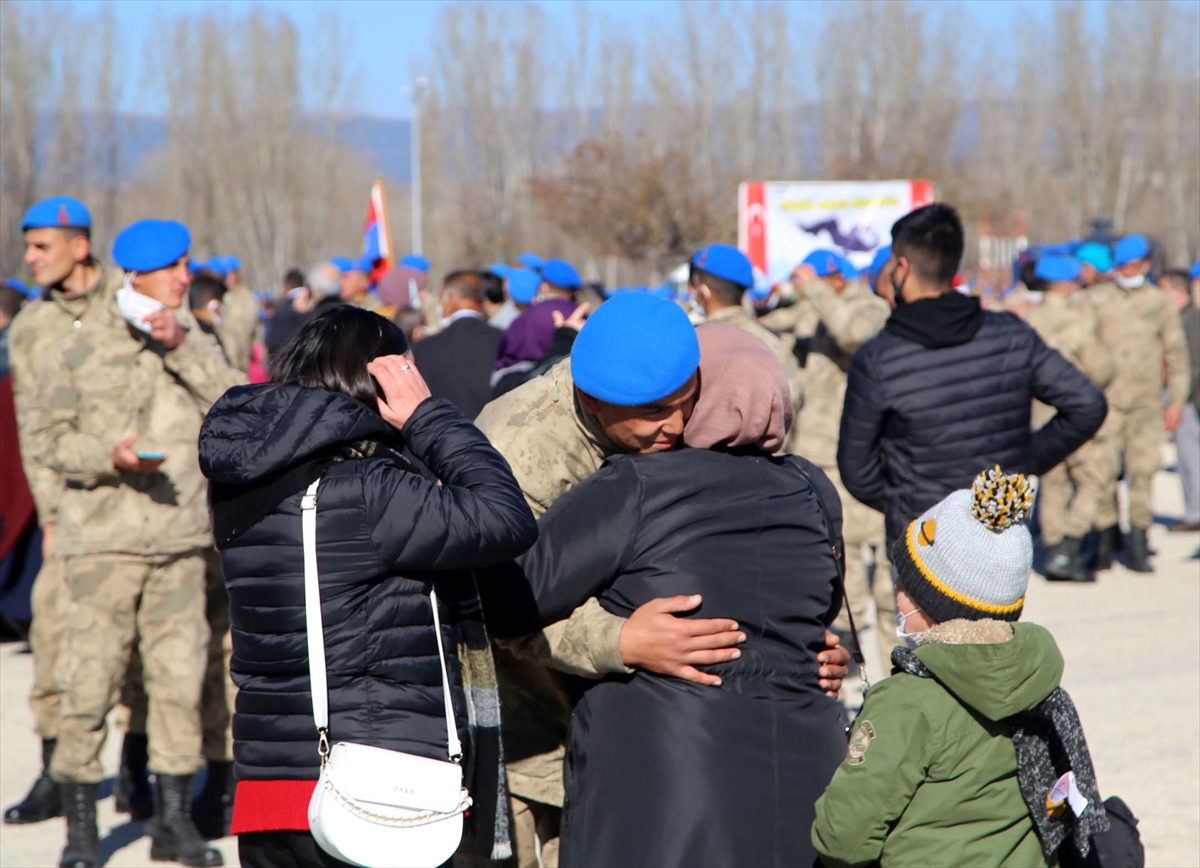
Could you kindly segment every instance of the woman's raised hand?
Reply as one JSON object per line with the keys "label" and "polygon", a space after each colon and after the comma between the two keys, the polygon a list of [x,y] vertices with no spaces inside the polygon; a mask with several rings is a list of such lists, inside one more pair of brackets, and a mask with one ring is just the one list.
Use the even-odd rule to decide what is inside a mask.
{"label": "woman's raised hand", "polygon": [[378,401],[379,411],[384,420],[397,429],[402,429],[419,405],[432,396],[428,386],[410,358],[399,355],[378,357],[367,364],[369,374],[374,377],[383,395]]}

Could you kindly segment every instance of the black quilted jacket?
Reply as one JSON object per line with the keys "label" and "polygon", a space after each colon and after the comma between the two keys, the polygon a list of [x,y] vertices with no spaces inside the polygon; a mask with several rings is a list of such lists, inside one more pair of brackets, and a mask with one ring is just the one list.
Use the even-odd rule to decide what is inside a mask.
{"label": "black quilted jacket", "polygon": [[239,779],[317,779],[318,765],[308,674],[300,499],[310,480],[321,476],[317,510],[317,545],[328,676],[331,738],[445,759],[446,737],[440,671],[428,589],[436,581],[460,735],[467,744],[466,709],[455,652],[456,638],[449,589],[470,570],[510,560],[536,540],[536,524],[505,461],[462,413],[446,400],[429,399],[420,405],[403,431],[408,447],[445,485],[424,478],[387,447],[361,457],[374,444],[400,445],[395,432],[378,416],[348,396],[295,385],[267,385],[231,388],[212,408],[200,434],[200,465],[213,485],[215,529],[230,600],[233,651],[231,672],[238,689],[234,722],[235,771]]}
{"label": "black quilted jacket", "polygon": [[[977,300],[951,294],[898,307],[883,332],[859,349],[851,364],[839,436],[838,467],[847,490],[862,502],[886,514],[888,541],[897,540],[908,523],[956,489],[969,488],[978,472],[997,463],[1004,471],[1040,474],[1054,467],[1088,440],[1102,425],[1108,409],[1103,393],[1083,373],[1043,342],[1033,329],[1012,314],[981,311]],[[1031,404],[1035,398],[1058,409],[1057,415],[1039,431],[1030,431]]]}

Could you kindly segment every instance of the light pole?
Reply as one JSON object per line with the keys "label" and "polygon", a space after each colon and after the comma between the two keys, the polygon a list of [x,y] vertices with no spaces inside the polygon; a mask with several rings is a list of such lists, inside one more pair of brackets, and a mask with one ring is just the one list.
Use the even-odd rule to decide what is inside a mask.
{"label": "light pole", "polygon": [[411,253],[418,254],[422,252],[422,202],[421,147],[421,114],[423,97],[428,87],[428,80],[422,76],[417,78],[414,85],[404,88],[405,93],[411,96],[414,110],[410,128],[410,177],[411,215]]}

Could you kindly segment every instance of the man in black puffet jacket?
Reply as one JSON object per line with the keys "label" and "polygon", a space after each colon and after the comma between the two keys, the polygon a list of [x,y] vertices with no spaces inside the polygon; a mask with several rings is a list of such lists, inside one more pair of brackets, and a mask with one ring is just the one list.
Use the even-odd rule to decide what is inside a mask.
{"label": "man in black puffet jacket", "polygon": [[[905,525],[954,490],[968,488],[979,471],[997,464],[1007,473],[1044,474],[1089,440],[1104,422],[1108,407],[1102,391],[1015,315],[983,310],[978,299],[959,294],[952,287],[964,247],[963,227],[954,207],[936,203],[911,212],[892,226],[892,255],[881,271],[876,290],[895,307],[883,331],[856,352],[850,367],[839,437],[838,466],[847,489],[860,501],[886,513],[888,544],[902,537]],[[1031,431],[1030,418],[1033,398],[1054,407],[1058,413],[1041,430]]]}

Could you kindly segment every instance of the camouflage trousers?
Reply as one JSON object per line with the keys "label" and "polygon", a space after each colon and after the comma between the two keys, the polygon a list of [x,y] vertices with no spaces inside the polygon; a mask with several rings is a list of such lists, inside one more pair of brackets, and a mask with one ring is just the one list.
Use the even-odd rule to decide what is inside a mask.
{"label": "camouflage trousers", "polygon": [[119,697],[136,641],[140,647],[148,705],[146,728],[149,744],[149,769],[164,775],[194,774],[201,766],[200,699],[210,631],[205,620],[205,557],[201,551],[166,557],[140,557],[124,555],[98,555],[64,558],[64,573],[70,599],[56,674],[63,690],[58,741],[50,773],[60,782],[100,783],[104,774],[99,760],[107,735],[106,719]]}
{"label": "camouflage trousers", "polygon": [[[896,615],[895,593],[891,577],[891,567],[887,548],[884,515],[857,500],[845,489],[836,466],[823,469],[837,489],[841,500],[843,516],[843,535],[845,551],[845,569],[846,603],[833,625],[845,634],[849,628],[848,608],[853,615],[856,627],[861,631],[867,619],[873,597],[876,609],[875,632],[877,638],[878,654],[871,642],[864,642],[867,670],[873,680],[885,677],[890,671],[890,653],[899,641],[895,636],[893,627]],[[872,566],[868,565],[867,552],[872,551]]]}
{"label": "camouflage trousers", "polygon": [[[1107,479],[1115,482],[1118,469],[1115,448],[1109,441],[1098,437],[1087,443],[1065,461],[1039,479],[1037,498],[1038,521],[1043,542],[1048,546],[1058,545],[1064,537],[1081,538],[1096,524]],[[1110,499],[1115,491],[1111,487],[1108,491]]]}
{"label": "camouflage trousers", "polygon": [[1120,410],[1110,405],[1107,419],[1103,431],[1111,452],[1105,466],[1105,474],[1095,520],[1096,528],[1105,528],[1117,525],[1119,521],[1115,495],[1120,465],[1120,455],[1124,456],[1125,475],[1129,488],[1129,523],[1132,528],[1149,529],[1153,519],[1152,488],[1153,477],[1161,465],[1160,448],[1164,435],[1161,407],[1132,410]]}

